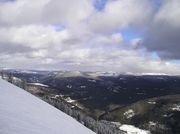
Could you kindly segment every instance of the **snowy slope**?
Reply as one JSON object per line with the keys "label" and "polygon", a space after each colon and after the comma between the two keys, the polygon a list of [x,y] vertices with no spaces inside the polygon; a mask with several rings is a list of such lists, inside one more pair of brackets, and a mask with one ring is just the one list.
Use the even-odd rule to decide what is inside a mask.
{"label": "snowy slope", "polygon": [[95,133],[85,127],[69,116],[43,101],[30,94],[23,90],[7,82],[0,79],[0,134],[93,134]]}
{"label": "snowy slope", "polygon": [[126,134],[151,134],[149,131],[140,129],[135,127],[135,126],[124,124],[121,126],[120,125],[120,130],[124,130],[123,131],[128,133]]}

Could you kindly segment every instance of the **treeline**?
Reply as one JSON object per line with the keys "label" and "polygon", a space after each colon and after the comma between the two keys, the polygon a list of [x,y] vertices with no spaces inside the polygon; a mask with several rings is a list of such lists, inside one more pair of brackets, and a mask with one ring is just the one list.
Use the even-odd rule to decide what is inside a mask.
{"label": "treeline", "polygon": [[[88,116],[76,108],[74,108],[71,104],[67,103],[61,99],[51,97],[47,95],[43,95],[45,96],[41,96],[41,99],[45,101],[51,105],[52,105],[58,109],[69,115],[78,121],[85,126],[92,130],[98,134],[125,134],[120,130],[113,124],[107,121],[100,120],[96,120],[89,116]],[[28,91],[28,85],[26,81],[26,80],[19,79],[15,77],[14,78],[12,73],[9,73],[9,74],[2,72],[0,72],[2,79],[4,79],[21,88],[31,93],[29,89]]]}
{"label": "treeline", "polygon": [[9,73],[1,71],[0,72],[0,77],[5,80],[21,88],[25,90],[27,90],[27,83],[25,79],[20,79],[16,77],[13,76],[13,73]]}
{"label": "treeline", "polygon": [[62,100],[54,98],[52,98],[48,96],[44,96],[42,99],[52,105],[69,115],[74,118],[82,124],[92,130],[98,134],[122,134],[122,131],[121,131],[114,125],[106,121],[99,121],[92,118],[86,115],[80,111],[74,108],[72,108],[72,106],[66,103]]}

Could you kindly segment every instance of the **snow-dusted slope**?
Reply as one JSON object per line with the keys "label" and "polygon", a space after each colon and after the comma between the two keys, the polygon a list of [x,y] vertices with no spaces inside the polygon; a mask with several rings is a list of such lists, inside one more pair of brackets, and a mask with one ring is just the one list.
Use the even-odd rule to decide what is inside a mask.
{"label": "snow-dusted slope", "polygon": [[0,134],[94,134],[94,132],[93,132],[69,116],[43,101],[30,94],[23,90],[7,82],[0,79]]}

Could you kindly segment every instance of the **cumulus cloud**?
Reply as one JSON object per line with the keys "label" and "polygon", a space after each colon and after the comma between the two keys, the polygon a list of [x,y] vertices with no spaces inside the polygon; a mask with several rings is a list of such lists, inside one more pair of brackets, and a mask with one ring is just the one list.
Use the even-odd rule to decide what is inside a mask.
{"label": "cumulus cloud", "polygon": [[119,45],[123,43],[123,39],[124,41],[122,34],[118,33],[114,33],[116,34],[106,35],[96,35],[93,39],[89,40],[90,45],[91,44],[93,44],[96,45],[94,44],[99,45],[118,45],[119,43]]}
{"label": "cumulus cloud", "polygon": [[130,45],[134,48],[140,47],[140,46],[142,43],[142,38],[135,38],[130,41]]}
{"label": "cumulus cloud", "polygon": [[[162,2],[162,6],[159,5],[158,11],[149,0],[108,0],[98,11],[94,5],[95,0],[39,0],[15,0],[13,1],[5,1],[0,3],[0,55],[1,67],[32,69],[74,70],[91,71],[114,71],[121,72],[144,73],[157,73],[180,74],[180,66],[177,64],[169,60],[164,61],[160,58],[169,58],[176,59],[180,58],[178,50],[180,49],[178,43],[180,42],[178,37],[180,28],[179,17],[179,4],[178,0],[174,0],[170,1],[166,0]],[[128,30],[132,28],[134,30],[143,31],[142,35],[138,37],[132,37],[128,39],[121,30]],[[152,58],[152,52],[158,52],[157,58]]]}
{"label": "cumulus cloud", "polygon": [[98,12],[93,16],[91,21],[90,22],[91,29],[97,32],[109,31],[110,30],[115,29],[119,29],[126,28],[129,26],[138,26],[143,25],[148,22],[148,21],[153,13],[153,10],[150,5],[152,4],[147,0],[112,0],[108,1],[103,11]]}
{"label": "cumulus cloud", "polygon": [[0,17],[0,24],[9,25],[14,25],[35,24],[57,24],[74,25],[74,23],[77,23],[81,21],[90,15],[93,9],[92,2],[87,0],[75,0],[77,1],[71,0],[60,0],[62,1],[56,0],[37,0],[39,1],[33,0],[14,0],[16,1],[11,1],[0,3],[0,12],[1,16]]}
{"label": "cumulus cloud", "polygon": [[[7,46],[7,44],[10,48],[17,47],[17,49],[21,48],[26,48],[37,49],[48,48],[54,45],[59,45],[59,47],[61,47],[61,43],[63,40],[68,38],[68,33],[65,31],[67,30],[59,31],[58,32],[51,26],[33,25],[30,25],[26,26],[14,27],[4,28],[0,28],[0,37],[1,48],[6,48]],[[14,50],[15,52],[16,50],[16,49]]]}
{"label": "cumulus cloud", "polygon": [[163,4],[162,6],[155,16],[151,25],[147,33],[143,42],[143,45],[150,51],[156,51],[162,58],[169,59],[180,59],[180,53],[179,55],[180,45],[180,16],[180,1],[178,0],[166,0]]}
{"label": "cumulus cloud", "polygon": [[90,49],[82,49],[78,48],[80,49],[64,51],[61,53],[52,53],[57,56],[50,56],[46,55],[44,58],[44,54],[40,55],[39,54],[34,57],[28,57],[27,55],[21,54],[14,54],[12,59],[12,55],[1,55],[1,59],[2,63],[12,68],[16,67],[17,68],[39,69],[70,70],[93,71],[115,71],[123,73],[124,72],[129,72],[137,74],[142,73],[163,73],[175,75],[180,73],[179,69],[179,65],[169,62],[164,62],[160,60],[152,60],[149,55],[144,56],[144,57],[136,51],[132,50],[118,50],[115,48],[110,48],[112,49],[106,51],[99,48],[94,50]]}

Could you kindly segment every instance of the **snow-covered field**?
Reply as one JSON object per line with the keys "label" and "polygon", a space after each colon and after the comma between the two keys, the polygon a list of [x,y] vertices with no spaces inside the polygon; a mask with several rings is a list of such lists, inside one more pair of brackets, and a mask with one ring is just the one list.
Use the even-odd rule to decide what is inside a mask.
{"label": "snow-covered field", "polygon": [[124,113],[124,114],[126,117],[128,119],[134,116],[135,114],[135,112],[131,109],[129,109],[129,110]]}
{"label": "snow-covered field", "polygon": [[128,134],[150,134],[150,132],[146,130],[144,130],[137,128],[136,127],[131,125],[123,124],[123,125],[119,127],[119,129],[127,133]]}
{"label": "snow-covered field", "polygon": [[7,82],[0,79],[0,134],[94,134],[94,132],[93,132],[75,120],[69,116],[50,105],[25,91]]}
{"label": "snow-covered field", "polygon": [[29,83],[29,84],[37,86],[45,87],[49,87],[50,86],[39,83]]}

